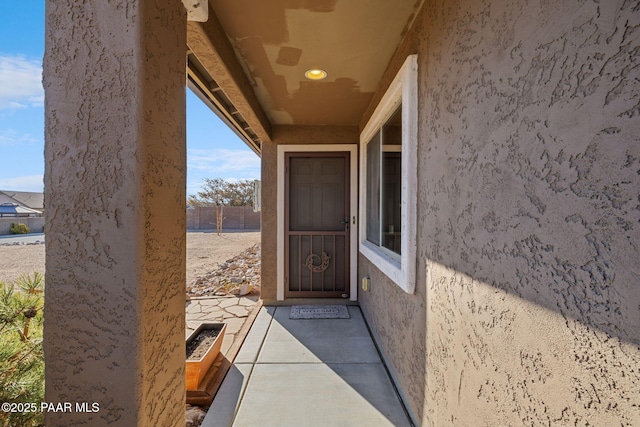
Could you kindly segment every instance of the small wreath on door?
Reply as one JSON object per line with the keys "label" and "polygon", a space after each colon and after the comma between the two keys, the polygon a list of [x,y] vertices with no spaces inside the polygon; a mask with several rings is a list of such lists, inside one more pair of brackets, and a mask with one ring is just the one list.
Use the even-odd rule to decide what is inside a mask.
{"label": "small wreath on door", "polygon": [[[313,253],[308,256],[304,265],[313,273],[319,273],[324,271],[327,269],[330,262],[330,256],[323,252],[321,257],[318,255]],[[314,264],[315,259],[321,264]]]}

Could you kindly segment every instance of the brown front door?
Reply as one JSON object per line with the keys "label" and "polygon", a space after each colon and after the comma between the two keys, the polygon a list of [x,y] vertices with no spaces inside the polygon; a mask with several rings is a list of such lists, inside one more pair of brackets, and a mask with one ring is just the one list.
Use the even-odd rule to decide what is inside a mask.
{"label": "brown front door", "polygon": [[345,298],[349,296],[349,166],[349,152],[323,153],[287,153],[285,157],[285,193],[287,202],[285,206],[285,297],[341,297]]}

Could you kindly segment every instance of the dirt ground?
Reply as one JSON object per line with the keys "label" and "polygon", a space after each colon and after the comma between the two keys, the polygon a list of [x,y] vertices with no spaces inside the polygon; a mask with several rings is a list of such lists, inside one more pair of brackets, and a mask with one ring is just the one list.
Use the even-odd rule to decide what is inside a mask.
{"label": "dirt ground", "polygon": [[213,231],[199,232],[200,231],[187,232],[187,285],[191,285],[197,277],[201,276],[210,271],[218,264],[223,262],[232,257],[239,254],[246,249],[260,242],[260,232],[238,232],[224,233],[219,236]]}
{"label": "dirt ground", "polygon": [[44,274],[45,270],[45,244],[38,244],[36,245],[4,246],[0,246],[0,282],[8,283],[13,281],[22,274],[30,274],[37,272]]}
{"label": "dirt ground", "polygon": [[[187,285],[192,284],[196,278],[210,271],[218,264],[240,253],[247,248],[260,242],[260,232],[228,232],[219,236],[213,231],[189,231],[187,235]],[[36,272],[45,273],[45,245],[39,244],[36,245],[0,246],[0,282],[11,282],[21,275]]]}

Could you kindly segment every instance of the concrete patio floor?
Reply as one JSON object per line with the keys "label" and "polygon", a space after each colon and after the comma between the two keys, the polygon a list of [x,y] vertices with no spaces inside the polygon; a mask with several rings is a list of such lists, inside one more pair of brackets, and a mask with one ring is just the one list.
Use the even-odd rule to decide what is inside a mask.
{"label": "concrete patio floor", "polygon": [[289,319],[290,307],[282,306],[262,307],[233,364],[215,398],[203,422],[201,427],[306,426],[406,426],[411,425],[368,331],[359,307],[347,306],[351,319]]}

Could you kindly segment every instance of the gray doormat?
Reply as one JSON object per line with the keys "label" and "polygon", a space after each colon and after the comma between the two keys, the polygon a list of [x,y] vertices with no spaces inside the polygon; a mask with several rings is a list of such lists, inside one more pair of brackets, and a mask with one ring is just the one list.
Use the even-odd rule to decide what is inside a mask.
{"label": "gray doormat", "polygon": [[343,305],[295,305],[291,307],[289,319],[349,319],[350,317],[347,306]]}

